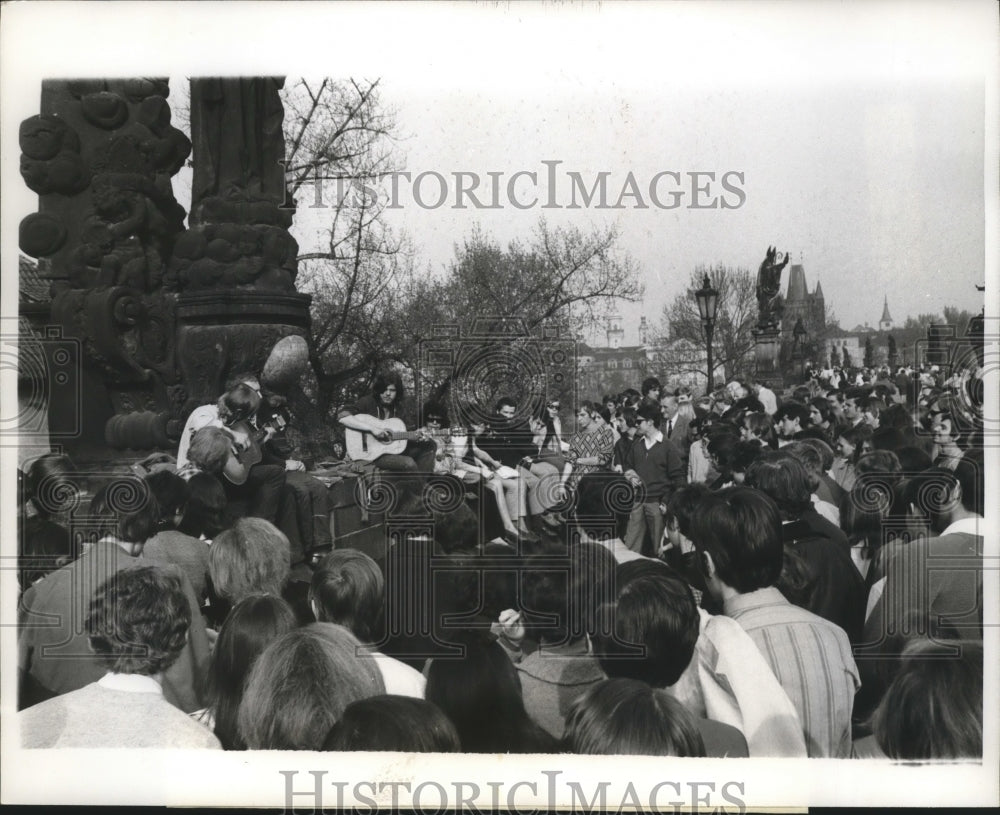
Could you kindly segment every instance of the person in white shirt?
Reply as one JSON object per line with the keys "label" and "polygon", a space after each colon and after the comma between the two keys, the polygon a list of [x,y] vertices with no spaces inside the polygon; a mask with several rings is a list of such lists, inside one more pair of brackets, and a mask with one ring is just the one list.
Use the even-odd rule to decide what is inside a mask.
{"label": "person in white shirt", "polygon": [[772,417],[776,412],[778,407],[776,394],[763,383],[755,380],[750,380],[750,388],[764,407],[764,411]]}
{"label": "person in white shirt", "polygon": [[370,644],[381,640],[381,633],[377,629],[385,601],[385,586],[382,572],[373,559],[359,551],[348,549],[334,550],[320,562],[313,575],[309,592],[310,605],[319,623],[335,623],[349,629],[362,643],[370,647],[366,655],[374,660],[383,680],[387,694],[424,698],[426,679],[420,672],[398,660],[378,652]]}
{"label": "person in white shirt", "polygon": [[187,641],[192,612],[180,576],[159,566],[122,569],[96,589],[85,624],[91,648],[107,665],[110,672],[97,681],[29,708],[17,715],[24,748],[189,748],[222,749],[218,740],[209,729],[189,718],[183,711],[163,699],[163,673],[178,659]]}

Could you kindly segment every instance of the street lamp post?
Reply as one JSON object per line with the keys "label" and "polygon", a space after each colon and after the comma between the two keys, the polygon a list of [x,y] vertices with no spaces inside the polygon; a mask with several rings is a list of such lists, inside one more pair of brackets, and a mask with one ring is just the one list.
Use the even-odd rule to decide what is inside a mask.
{"label": "street lamp post", "polygon": [[711,393],[714,385],[714,371],[712,349],[712,344],[718,296],[718,291],[712,288],[707,273],[704,277],[703,287],[695,293],[703,328],[706,336],[707,350],[708,383],[706,393]]}

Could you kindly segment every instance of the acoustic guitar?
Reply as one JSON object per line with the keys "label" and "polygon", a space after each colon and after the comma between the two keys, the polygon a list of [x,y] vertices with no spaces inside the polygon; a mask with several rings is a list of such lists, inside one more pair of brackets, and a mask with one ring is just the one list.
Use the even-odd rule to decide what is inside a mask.
{"label": "acoustic guitar", "polygon": [[239,487],[246,482],[251,468],[262,461],[263,453],[261,446],[273,433],[283,429],[287,423],[280,414],[276,414],[272,421],[265,423],[259,430],[254,430],[245,422],[234,423],[230,428],[235,437],[230,456],[223,469],[223,474],[227,481]]}
{"label": "acoustic guitar", "polygon": [[[369,426],[365,431],[345,427],[345,445],[348,456],[354,460],[371,462],[386,454],[398,455],[403,453],[409,441],[451,435],[452,429],[446,428],[433,432],[426,430],[408,431],[403,420],[399,418],[380,419],[370,416],[365,416],[365,420]],[[389,441],[380,441],[375,435],[384,431],[390,434]]]}

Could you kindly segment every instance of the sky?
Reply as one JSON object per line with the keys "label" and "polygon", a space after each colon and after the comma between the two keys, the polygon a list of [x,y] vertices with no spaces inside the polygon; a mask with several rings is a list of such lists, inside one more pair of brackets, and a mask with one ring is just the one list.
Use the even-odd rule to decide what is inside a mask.
{"label": "sky", "polygon": [[[221,70],[279,69],[288,76],[379,76],[383,102],[398,114],[400,165],[415,178],[422,173],[438,174],[448,183],[445,203],[434,207],[439,183],[429,174],[417,191],[401,178],[398,208],[386,213],[390,225],[407,233],[417,250],[417,268],[443,269],[476,223],[500,241],[527,240],[542,216],[552,225],[619,228],[619,249],[637,260],[646,293],[641,303],[621,304],[628,342],[636,341],[640,315],[655,323],[698,265],[718,263],[755,270],[771,244],[803,264],[810,290],[821,280],[827,304],[845,328],[879,321],[884,295],[895,320],[949,306],[979,311],[986,272],[986,189],[995,205],[995,183],[986,184],[986,99],[991,90],[980,14],[946,12],[938,3],[917,4],[905,15],[898,3],[734,4],[710,4],[581,6],[577,4],[446,6],[448,12],[419,39],[406,29],[406,13],[387,16],[387,7],[323,7],[319,21],[343,20],[342,30],[361,31],[358,39],[301,37],[300,46],[277,55],[260,48],[250,58],[231,38],[198,51],[206,32],[164,19],[188,45],[164,37],[148,57],[125,47],[129,59],[168,69],[176,97],[185,76]],[[549,192],[544,162],[558,162],[558,201],[568,203],[571,171],[589,185],[604,171],[611,205],[632,173],[645,200],[623,199],[624,208],[542,209]],[[501,207],[454,209],[457,173],[502,173]],[[692,173],[715,172],[708,201],[720,194],[723,174],[743,192],[735,208],[693,209]],[[677,209],[660,209],[647,196],[651,179],[665,171],[676,172],[685,191]],[[299,210],[295,232],[307,251],[323,212]],[[6,128],[37,106],[37,93],[22,82]],[[538,195],[538,205],[519,210],[507,197],[506,182],[518,171],[538,173],[537,186],[522,175],[513,192],[522,202]],[[266,18],[267,3],[247,6],[241,22],[248,32]],[[22,193],[8,213],[33,211],[33,195]],[[660,200],[669,204],[673,178],[660,175]],[[181,201],[187,192],[181,175],[174,183]],[[434,16],[434,8],[419,8],[424,20]],[[17,152],[4,150],[8,169]],[[110,63],[120,71],[121,53]]]}
{"label": "sky", "polygon": [[[770,244],[804,265],[810,290],[821,280],[827,303],[846,328],[880,319],[884,294],[896,320],[951,305],[977,312],[983,301],[974,284],[984,282],[984,84],[973,81],[878,79],[855,83],[829,81],[806,88],[721,88],[713,93],[666,84],[655,87],[608,79],[600,85],[568,92],[542,82],[529,89],[491,88],[490,92],[434,87],[405,92],[391,74],[383,79],[385,103],[397,107],[399,126],[413,135],[402,146],[411,175],[433,170],[449,180],[447,203],[431,209],[440,198],[440,181],[429,175],[416,190],[425,207],[412,200],[412,188],[401,180],[400,208],[389,215],[414,238],[423,259],[435,268],[450,261],[455,243],[477,223],[502,241],[525,238],[541,216],[558,225],[619,227],[619,247],[638,261],[646,287],[644,302],[620,308],[633,340],[639,314],[658,321],[663,307],[684,291],[691,271],[700,264],[742,266],[755,271]],[[520,169],[538,173],[537,187],[524,177],[516,193],[522,203],[538,198],[537,207],[453,210],[457,195],[454,172],[474,172],[488,184],[487,171],[504,171],[504,182]],[[557,161],[556,203],[571,204],[569,171],[575,171],[591,186],[601,171],[608,172],[608,204],[613,206],[631,171],[643,196],[623,198],[624,209],[542,209],[550,195],[545,161]],[[680,186],[671,175],[660,177],[658,201],[669,206],[671,188],[684,191],[677,209],[660,209],[647,194],[650,180],[663,170],[680,173]],[[712,172],[695,183],[708,189],[694,197],[691,173]],[[730,185],[742,191],[742,198],[720,186],[727,172]],[[716,209],[692,209],[714,201]]]}
{"label": "sky", "polygon": [[[0,314],[5,337],[16,334],[17,223],[38,205],[19,177],[18,124],[38,112],[39,86],[44,77],[266,75],[382,78],[385,102],[396,107],[410,172],[543,172],[546,160],[587,177],[606,170],[613,191],[632,172],[642,186],[659,171],[742,173],[745,202],[735,209],[544,210],[552,225],[618,225],[621,248],[639,262],[647,289],[644,301],[621,311],[633,327],[642,313],[656,319],[699,263],[757,267],[770,244],[802,261],[810,288],[821,279],[828,304],[846,326],[880,319],[884,293],[896,320],[948,305],[978,311],[984,301],[973,286],[987,282],[987,317],[998,317],[997,167],[1000,148],[997,10],[990,1],[925,2],[555,3],[404,4],[326,3],[7,3],[0,28]],[[59,762],[58,784],[52,785],[52,757],[43,751],[17,751],[9,725],[4,728],[4,797],[20,801],[71,795],[74,802],[197,803],[282,806],[286,789],[281,770],[299,770],[298,789],[308,788],[310,769],[330,770],[334,778],[452,777],[457,765],[476,779],[541,779],[538,765],[494,756],[447,761],[343,757],[334,763],[272,755],[75,756]],[[774,806],[934,803],[964,806],[996,799],[995,754],[981,766],[911,768],[823,762],[797,763],[754,761],[736,768],[721,762],[684,764],[705,781],[742,783],[749,802]],[[391,213],[418,247],[420,265],[441,269],[476,221],[499,240],[525,239],[543,211],[503,205],[498,211],[430,209],[410,204]],[[663,761],[631,756],[628,764],[566,756],[558,762],[569,778],[622,782],[664,776]],[[5,347],[0,363],[2,417],[16,416],[16,372]],[[10,445],[0,438],[0,482],[7,507],[16,489]],[[2,653],[16,653],[13,603],[0,605]],[[10,715],[15,679],[9,658],[2,676],[4,713]],[[995,744],[997,716],[986,716],[988,744]]]}

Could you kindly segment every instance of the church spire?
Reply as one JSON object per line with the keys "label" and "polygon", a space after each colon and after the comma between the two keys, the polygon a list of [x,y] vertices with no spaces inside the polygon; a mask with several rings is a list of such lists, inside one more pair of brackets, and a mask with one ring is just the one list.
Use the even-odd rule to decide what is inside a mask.
{"label": "church spire", "polygon": [[893,325],[893,321],[889,312],[887,301],[887,294],[884,298],[884,307],[882,316],[879,322],[879,331],[888,331],[892,329]]}

